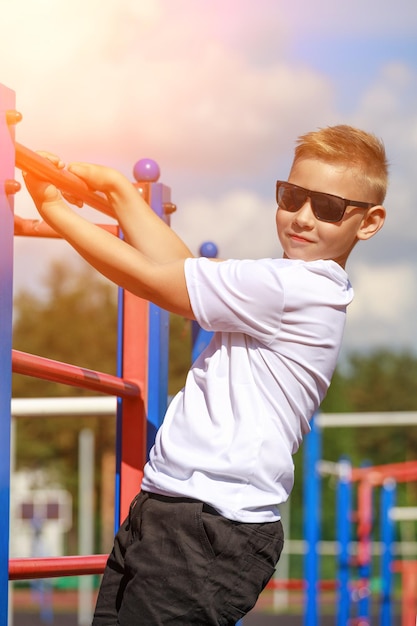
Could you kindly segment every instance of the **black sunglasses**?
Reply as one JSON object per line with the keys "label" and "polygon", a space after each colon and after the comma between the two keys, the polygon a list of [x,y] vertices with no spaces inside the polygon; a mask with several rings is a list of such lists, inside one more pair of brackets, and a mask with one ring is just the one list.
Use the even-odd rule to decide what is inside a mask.
{"label": "black sunglasses", "polygon": [[298,211],[305,203],[309,198],[314,216],[320,221],[331,222],[339,222],[343,217],[347,207],[352,206],[369,209],[376,204],[372,203],[350,200],[331,194],[319,192],[311,191],[288,182],[281,181],[277,181],[276,186],[276,200],[279,208],[287,211],[294,212]]}

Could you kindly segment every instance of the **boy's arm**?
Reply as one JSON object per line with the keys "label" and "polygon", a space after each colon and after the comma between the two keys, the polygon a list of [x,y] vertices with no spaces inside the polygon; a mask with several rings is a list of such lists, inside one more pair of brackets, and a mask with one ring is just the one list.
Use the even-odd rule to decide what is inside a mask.
{"label": "boy's arm", "polygon": [[168,262],[193,256],[190,250],[169,226],[158,216],[154,212],[127,178],[114,169],[102,166],[83,163],[73,163],[67,169],[84,180],[90,188],[103,192],[107,197],[125,237],[126,241],[150,259],[159,262]]}
{"label": "boy's arm", "polygon": [[[155,234],[157,242],[155,246],[165,245],[168,250],[153,253],[152,240],[143,244],[144,250],[140,251],[125,241],[121,240],[75,213],[63,200],[60,193],[54,186],[31,175],[26,173],[25,182],[38,210],[45,221],[77,250],[81,256],[106,277],[140,297],[144,298],[170,311],[191,319],[194,318],[189,299],[184,272],[184,261],[187,249],[176,236],[172,239],[163,228],[161,237],[160,222],[172,233],[168,226],[155,215],[157,222],[152,219],[147,220],[146,232],[151,239]],[[124,193],[114,189],[112,183],[105,192],[117,202],[126,200]],[[136,190],[132,187],[133,192],[139,196]],[[150,250],[150,257],[145,253]]]}

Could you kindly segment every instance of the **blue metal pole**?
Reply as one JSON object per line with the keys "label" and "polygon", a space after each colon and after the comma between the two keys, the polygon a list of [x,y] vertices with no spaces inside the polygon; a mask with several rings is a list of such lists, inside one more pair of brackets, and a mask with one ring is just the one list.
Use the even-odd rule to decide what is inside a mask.
{"label": "blue metal pole", "polygon": [[[194,362],[201,353],[208,345],[214,333],[205,330],[200,327],[197,322],[193,321],[192,324],[192,362]],[[218,254],[218,247],[212,242],[204,242],[200,247],[199,252],[201,256],[208,258],[216,258]]]}
{"label": "blue metal pole", "polygon": [[[116,533],[120,524],[120,517],[121,477],[121,455],[122,425],[122,399],[117,397],[116,432],[116,457],[115,480],[114,518],[114,528]],[[123,347],[124,325],[124,290],[118,287],[118,307],[117,330],[117,376],[123,377]]]}
{"label": "blue metal pole", "polygon": [[8,620],[8,561],[9,557],[10,461],[11,410],[12,376],[12,319],[13,297],[13,251],[14,229],[14,204],[13,193],[18,189],[13,187],[15,167],[14,123],[13,114],[15,107],[15,93],[4,86],[0,84],[0,144],[1,148],[0,161],[0,364],[1,368],[0,385],[0,439],[1,443],[0,466],[0,565],[0,626],[7,626]]}
{"label": "blue metal pole", "polygon": [[307,547],[304,559],[304,579],[306,584],[305,601],[304,626],[319,626],[319,612],[317,594],[319,567],[318,545],[320,534],[321,519],[320,515],[321,505],[321,482],[318,467],[318,462],[321,457],[321,432],[313,417],[311,424],[311,431],[305,438],[303,446],[303,497],[304,535]]}
{"label": "blue metal pole", "polygon": [[358,607],[359,619],[365,624],[369,624],[370,617],[371,613],[371,606],[370,583],[371,575],[372,571],[371,562],[369,561],[362,564],[359,568],[359,576],[361,583],[362,587],[362,591],[360,595],[358,603]]}
{"label": "blue metal pole", "polygon": [[168,398],[168,354],[169,332],[169,313],[150,302],[149,309],[149,344],[148,367],[148,403],[147,436],[147,446],[148,454],[154,442],[156,433],[162,422],[166,413]]}
{"label": "blue metal pole", "polygon": [[[372,571],[372,554],[371,550],[372,540],[372,535],[374,516],[374,489],[370,483],[367,488],[370,490],[370,505],[368,513],[369,517],[366,521],[368,527],[366,531],[366,536],[358,538],[362,543],[362,558],[359,567],[359,576],[361,584],[361,591],[359,595],[358,606],[358,617],[365,624],[370,624],[371,608],[371,598],[370,583]],[[369,464],[364,462],[363,466],[367,466]]]}
{"label": "blue metal pole", "polygon": [[381,596],[381,605],[380,622],[381,626],[390,626],[392,623],[392,582],[393,576],[392,571],[394,534],[395,534],[394,522],[391,516],[391,511],[395,504],[396,496],[396,485],[395,481],[391,479],[387,479],[384,483],[381,490],[381,541],[382,545],[381,566],[381,579],[382,583]]}
{"label": "blue metal pole", "polygon": [[350,462],[346,460],[341,460],[339,464],[340,472],[337,488],[337,497],[336,501],[337,509],[337,539],[339,547],[337,579],[339,587],[337,609],[337,626],[344,626],[348,623],[350,606],[349,577],[349,561],[350,559],[349,548],[351,536],[351,507],[352,497],[351,466]]}
{"label": "blue metal pole", "polygon": [[[169,313],[150,302],[149,307],[149,342],[148,365],[148,402],[147,435],[147,448],[148,454],[154,442],[156,433],[163,421],[166,412],[168,401],[169,340]],[[171,195],[170,188],[160,183],[156,182],[159,177],[159,167],[153,160],[142,160],[142,166],[146,166],[150,183],[150,205],[154,212],[169,225],[170,217],[164,213],[164,205],[171,202]],[[135,176],[137,179],[138,169],[138,164],[136,164]]]}

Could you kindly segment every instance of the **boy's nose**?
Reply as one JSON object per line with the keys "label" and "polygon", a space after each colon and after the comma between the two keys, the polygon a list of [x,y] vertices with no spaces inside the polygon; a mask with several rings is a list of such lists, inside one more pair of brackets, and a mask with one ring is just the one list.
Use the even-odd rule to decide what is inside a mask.
{"label": "boy's nose", "polygon": [[301,208],[294,214],[294,221],[300,225],[307,226],[314,224],[315,217],[311,206],[311,202],[308,197],[305,202]]}

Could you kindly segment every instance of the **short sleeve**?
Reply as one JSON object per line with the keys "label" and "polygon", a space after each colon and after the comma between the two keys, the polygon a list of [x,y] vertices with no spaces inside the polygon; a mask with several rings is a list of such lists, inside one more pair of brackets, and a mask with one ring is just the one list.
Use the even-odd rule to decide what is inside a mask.
{"label": "short sleeve", "polygon": [[208,331],[241,332],[265,341],[268,337],[275,336],[280,326],[284,304],[284,292],[276,267],[270,259],[254,260],[232,260],[216,262],[203,258],[187,259],[185,266],[186,281],[193,313],[201,327]]}

